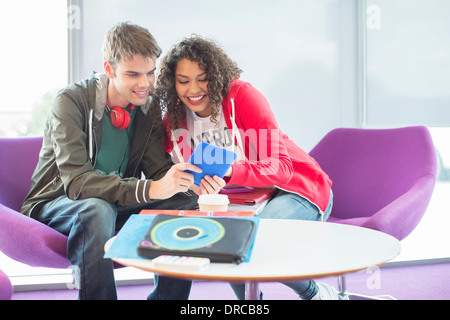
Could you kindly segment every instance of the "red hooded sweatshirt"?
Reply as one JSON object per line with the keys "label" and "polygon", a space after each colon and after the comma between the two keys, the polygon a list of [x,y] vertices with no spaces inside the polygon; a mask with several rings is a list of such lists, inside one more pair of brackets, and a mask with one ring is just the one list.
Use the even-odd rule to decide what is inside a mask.
{"label": "red hooded sweatshirt", "polygon": [[[245,154],[247,160],[236,161],[232,166],[232,176],[226,183],[244,186],[261,187],[274,186],[282,190],[300,195],[318,207],[323,214],[329,202],[332,182],[325,172],[320,168],[318,163],[284,134],[280,130],[269,104],[263,95],[250,84],[241,80],[234,80],[230,87],[228,95],[224,97],[222,105],[224,116],[228,128],[232,133],[233,139]],[[183,143],[182,139],[174,141],[165,116],[164,122],[166,135],[165,139],[166,151],[171,152],[176,147],[183,144],[182,156],[186,162],[192,152],[189,143]]]}

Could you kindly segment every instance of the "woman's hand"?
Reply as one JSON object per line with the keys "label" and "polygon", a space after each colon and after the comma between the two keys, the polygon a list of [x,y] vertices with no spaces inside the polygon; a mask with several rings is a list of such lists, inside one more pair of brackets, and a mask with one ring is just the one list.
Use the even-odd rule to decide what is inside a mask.
{"label": "woman's hand", "polygon": [[223,179],[218,176],[210,177],[212,176],[206,175],[201,181],[200,185],[200,189],[198,194],[215,194],[219,193],[222,188],[226,185],[226,183]]}

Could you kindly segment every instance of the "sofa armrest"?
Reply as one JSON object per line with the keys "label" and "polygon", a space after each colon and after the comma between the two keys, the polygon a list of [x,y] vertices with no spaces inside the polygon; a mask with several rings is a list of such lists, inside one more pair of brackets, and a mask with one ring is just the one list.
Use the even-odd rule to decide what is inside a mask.
{"label": "sofa armrest", "polygon": [[435,176],[427,175],[418,180],[409,190],[388,205],[366,220],[361,226],[364,227],[384,232],[395,237],[399,240],[403,239],[413,231],[422,218],[430,202],[436,181]]}
{"label": "sofa armrest", "polygon": [[66,268],[70,266],[70,264],[66,257],[67,237],[53,229],[38,221],[24,215],[1,204],[0,205],[0,251],[15,260],[32,266],[41,267]]}

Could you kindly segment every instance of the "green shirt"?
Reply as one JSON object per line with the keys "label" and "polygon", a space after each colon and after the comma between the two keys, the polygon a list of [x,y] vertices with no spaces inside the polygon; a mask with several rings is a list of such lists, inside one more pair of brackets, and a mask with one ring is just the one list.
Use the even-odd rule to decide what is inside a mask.
{"label": "green shirt", "polygon": [[130,144],[132,140],[133,130],[133,124],[136,111],[136,107],[130,112],[131,122],[127,129],[120,129],[112,125],[110,117],[110,111],[105,107],[105,113],[102,119],[102,140],[95,164],[95,170],[99,173],[105,175],[114,175],[123,177],[125,171],[128,163],[129,158]]}

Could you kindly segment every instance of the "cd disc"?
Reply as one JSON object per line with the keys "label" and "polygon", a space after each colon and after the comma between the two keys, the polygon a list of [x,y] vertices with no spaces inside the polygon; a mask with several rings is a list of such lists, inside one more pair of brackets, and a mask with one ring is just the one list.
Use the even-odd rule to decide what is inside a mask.
{"label": "cd disc", "polygon": [[174,250],[191,250],[209,246],[222,239],[225,234],[225,230],[222,224],[215,220],[204,218],[186,218],[184,219],[172,219],[161,222],[154,227],[151,233],[151,239],[155,245],[164,248]]}

